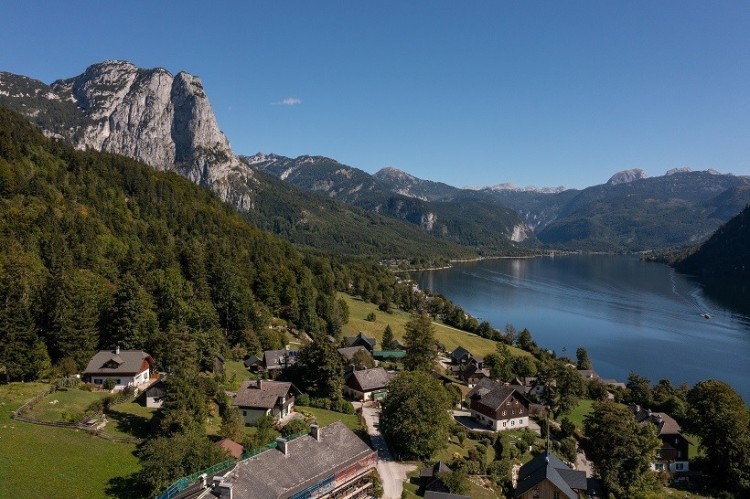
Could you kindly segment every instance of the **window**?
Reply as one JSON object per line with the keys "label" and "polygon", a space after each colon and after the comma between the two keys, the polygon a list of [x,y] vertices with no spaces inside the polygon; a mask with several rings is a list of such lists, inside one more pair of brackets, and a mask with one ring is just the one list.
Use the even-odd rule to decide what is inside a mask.
{"label": "window", "polygon": [[684,464],[682,463],[676,463],[676,470],[683,470],[684,468]]}
{"label": "window", "polygon": [[504,410],[502,412],[502,416],[506,416],[507,412],[508,411]]}
{"label": "window", "polygon": [[503,427],[506,427],[507,426],[507,422],[504,421],[503,423]]}
{"label": "window", "polygon": [[244,417],[245,416],[247,415],[246,411],[243,410],[242,412]]}
{"label": "window", "polygon": [[515,420],[512,420],[511,422],[511,426],[514,426],[515,424]]}
{"label": "window", "polygon": [[511,414],[514,415],[515,415],[515,409],[513,409],[512,411],[511,409]]}
{"label": "window", "polygon": [[524,409],[523,408],[519,408],[519,414],[523,414]]}
{"label": "window", "polygon": [[553,492],[553,499],[560,499],[560,492],[556,490],[556,491]]}

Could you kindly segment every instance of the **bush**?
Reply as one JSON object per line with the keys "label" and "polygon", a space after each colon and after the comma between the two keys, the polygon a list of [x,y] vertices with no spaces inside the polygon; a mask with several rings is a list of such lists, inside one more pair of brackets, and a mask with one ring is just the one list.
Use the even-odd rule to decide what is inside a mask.
{"label": "bush", "polygon": [[376,320],[376,314],[373,312],[369,312],[365,319],[365,320],[371,322],[375,322]]}
{"label": "bush", "polygon": [[351,414],[355,414],[355,410],[354,407],[352,403],[346,400],[341,400],[341,402],[338,409],[338,412],[351,415]]}
{"label": "bush", "polygon": [[290,421],[284,426],[282,427],[280,432],[283,437],[287,437],[294,434],[303,433],[308,433],[310,430],[310,425],[303,419],[299,418],[295,418]]}
{"label": "bush", "polygon": [[297,405],[306,406],[310,406],[311,404],[311,400],[309,395],[305,393],[301,393],[296,399],[296,403]]}
{"label": "bush", "polygon": [[327,398],[311,398],[309,402],[309,406],[329,410],[331,410],[331,400]]}
{"label": "bush", "polygon": [[112,390],[116,385],[115,381],[111,378],[108,378],[104,380],[103,384],[103,388],[108,390]]}

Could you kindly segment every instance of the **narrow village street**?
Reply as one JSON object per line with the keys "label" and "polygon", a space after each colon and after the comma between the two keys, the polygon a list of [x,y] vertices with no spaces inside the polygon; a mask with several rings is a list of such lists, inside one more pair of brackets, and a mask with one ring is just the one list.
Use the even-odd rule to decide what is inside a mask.
{"label": "narrow village street", "polygon": [[416,465],[398,463],[394,460],[393,454],[386,441],[385,437],[379,431],[380,409],[372,407],[368,407],[362,406],[362,412],[373,446],[378,453],[378,460],[377,469],[381,479],[384,492],[383,499],[400,499],[403,489],[403,482],[407,479],[406,474],[416,469]]}

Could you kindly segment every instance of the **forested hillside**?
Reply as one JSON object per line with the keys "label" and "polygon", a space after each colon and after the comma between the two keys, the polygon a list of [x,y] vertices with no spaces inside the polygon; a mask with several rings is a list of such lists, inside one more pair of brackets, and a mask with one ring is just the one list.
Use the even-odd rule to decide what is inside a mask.
{"label": "forested hillside", "polygon": [[21,116],[0,108],[0,370],[9,379],[34,379],[52,363],[83,366],[97,348],[145,348],[164,363],[170,358],[170,346],[177,337],[189,336],[202,356],[210,360],[216,350],[244,344],[252,349],[268,330],[266,326],[274,315],[308,331],[336,332],[341,322],[334,297],[335,288],[345,288],[368,295],[376,301],[383,296],[385,273],[363,263],[345,267],[326,258],[304,255],[290,244],[253,227],[212,194],[176,174],[159,172],[133,160],[110,154],[77,151],[62,142],[48,140]]}
{"label": "forested hillside", "polygon": [[693,252],[676,263],[676,268],[682,272],[689,273],[710,280],[724,279],[728,280],[750,282],[750,204],[744,210],[716,231],[709,239]]}

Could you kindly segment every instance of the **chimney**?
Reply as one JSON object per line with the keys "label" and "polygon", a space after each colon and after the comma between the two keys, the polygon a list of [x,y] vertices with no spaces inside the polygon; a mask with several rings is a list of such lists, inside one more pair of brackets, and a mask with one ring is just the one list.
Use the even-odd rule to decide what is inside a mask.
{"label": "chimney", "polygon": [[262,389],[263,387],[263,381],[262,379],[258,379],[257,382],[257,387],[258,389]]}
{"label": "chimney", "polygon": [[120,349],[119,345],[120,344],[116,345],[115,354],[118,355],[119,355],[120,351]]}
{"label": "chimney", "polygon": [[218,487],[219,497],[221,499],[232,499],[232,494],[233,484],[228,482],[221,482]]}
{"label": "chimney", "polygon": [[276,438],[277,449],[281,451],[284,455],[288,455],[288,443],[286,439],[279,437],[280,438]]}
{"label": "chimney", "polygon": [[207,486],[207,475],[208,474],[204,473],[200,475],[200,484],[201,488],[206,488]]}
{"label": "chimney", "polygon": [[321,439],[320,429],[318,425],[316,424],[311,424],[310,428],[311,430],[311,435],[316,441],[320,441]]}

